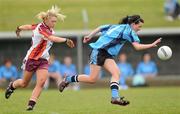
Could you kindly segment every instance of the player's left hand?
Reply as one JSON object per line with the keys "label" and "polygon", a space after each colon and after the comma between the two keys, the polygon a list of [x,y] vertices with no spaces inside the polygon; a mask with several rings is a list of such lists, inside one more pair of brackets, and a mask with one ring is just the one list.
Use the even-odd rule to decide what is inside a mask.
{"label": "player's left hand", "polygon": [[157,43],[158,45],[162,40],[162,38],[158,38],[157,40],[153,42],[153,47],[157,47]]}
{"label": "player's left hand", "polygon": [[20,31],[19,27],[17,27],[15,32],[17,37],[20,38],[20,34],[21,30]]}
{"label": "player's left hand", "polygon": [[66,43],[70,48],[74,48],[75,47],[74,42],[70,39],[66,39]]}
{"label": "player's left hand", "polygon": [[83,40],[83,43],[86,43],[90,41],[91,39],[91,37],[87,36],[85,36]]}

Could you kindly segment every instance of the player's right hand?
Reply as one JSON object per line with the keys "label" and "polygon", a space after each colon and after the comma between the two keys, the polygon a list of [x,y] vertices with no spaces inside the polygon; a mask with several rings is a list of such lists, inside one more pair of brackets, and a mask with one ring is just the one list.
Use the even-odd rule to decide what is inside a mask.
{"label": "player's right hand", "polygon": [[74,48],[75,47],[74,42],[70,39],[66,39],[66,43],[70,48]]}
{"label": "player's right hand", "polygon": [[15,32],[17,37],[20,38],[20,34],[21,30],[20,31],[19,27],[17,27]]}
{"label": "player's right hand", "polygon": [[92,39],[88,36],[85,36],[83,40],[83,43],[86,43]]}

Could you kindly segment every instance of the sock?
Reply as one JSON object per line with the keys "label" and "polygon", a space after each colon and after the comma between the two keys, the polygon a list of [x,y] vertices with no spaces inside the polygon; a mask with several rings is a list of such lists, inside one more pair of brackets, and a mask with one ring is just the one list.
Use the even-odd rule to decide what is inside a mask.
{"label": "sock", "polygon": [[112,98],[118,98],[119,97],[119,93],[118,88],[119,90],[119,84],[116,82],[111,82],[111,84],[110,85]]}
{"label": "sock", "polygon": [[79,82],[78,79],[78,75],[75,75],[71,76],[67,76],[65,80],[70,83],[73,82]]}
{"label": "sock", "polygon": [[12,84],[10,86],[11,90],[15,90],[15,88],[13,86],[13,81]]}
{"label": "sock", "polygon": [[29,106],[30,106],[34,107],[36,103],[35,101],[31,100],[29,100],[28,105]]}

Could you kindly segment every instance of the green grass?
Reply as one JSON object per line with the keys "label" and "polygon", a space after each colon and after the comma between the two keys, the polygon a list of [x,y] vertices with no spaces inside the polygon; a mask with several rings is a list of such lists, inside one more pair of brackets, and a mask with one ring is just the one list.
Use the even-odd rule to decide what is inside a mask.
{"label": "green grass", "polygon": [[163,6],[164,0],[15,0],[0,0],[0,31],[11,31],[15,29],[17,25],[31,23],[29,24],[38,22],[38,21],[35,17],[36,14],[41,11],[45,11],[51,7],[52,5],[56,4],[62,8],[62,10],[67,17],[67,18],[64,23],[60,23],[56,26],[58,30],[67,29],[83,29],[82,16],[81,11],[82,13],[82,9],[86,9],[89,15],[89,28],[91,29],[96,27],[102,24],[117,23],[119,19],[127,15],[136,14],[140,14],[145,20],[145,27],[179,27],[180,25],[180,21],[178,20],[177,20],[173,22],[169,22],[164,19],[164,15]]}
{"label": "green grass", "polygon": [[121,91],[122,95],[126,96],[127,99],[131,101],[130,105],[125,107],[113,105],[110,104],[110,93],[109,89],[84,89],[80,91],[73,91],[69,90],[64,92],[60,94],[57,90],[48,90],[43,92],[36,106],[34,111],[30,112],[25,111],[26,106],[27,102],[32,90],[17,90],[9,100],[4,99],[4,92],[0,90],[0,114],[180,114],[180,87],[159,87],[157,88],[136,88],[130,89],[126,91]]}

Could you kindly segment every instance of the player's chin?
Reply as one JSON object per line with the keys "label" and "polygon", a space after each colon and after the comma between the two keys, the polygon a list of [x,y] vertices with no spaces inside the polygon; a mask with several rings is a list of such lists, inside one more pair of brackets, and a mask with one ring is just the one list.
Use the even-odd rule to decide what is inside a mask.
{"label": "player's chin", "polygon": [[56,25],[52,25],[51,27],[50,25],[50,28],[54,28],[55,26]]}
{"label": "player's chin", "polygon": [[142,29],[139,29],[135,32],[138,32]]}
{"label": "player's chin", "polygon": [[133,30],[137,33],[137,32],[141,30]]}

